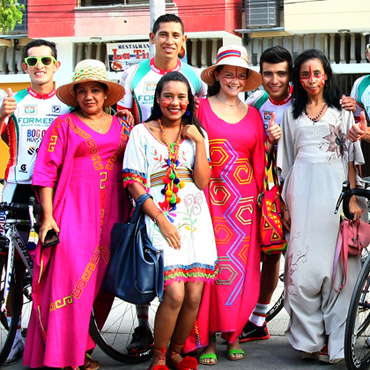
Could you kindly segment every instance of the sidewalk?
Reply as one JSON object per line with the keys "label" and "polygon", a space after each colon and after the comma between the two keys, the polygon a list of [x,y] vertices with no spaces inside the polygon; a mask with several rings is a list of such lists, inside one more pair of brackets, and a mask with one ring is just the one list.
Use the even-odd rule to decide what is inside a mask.
{"label": "sidewalk", "polygon": [[[209,366],[199,365],[198,370],[214,369],[253,370],[278,370],[295,369],[316,370],[318,369],[343,370],[347,369],[343,360],[340,364],[330,365],[323,364],[313,361],[305,360],[301,360],[300,353],[294,350],[289,344],[284,334],[288,321],[287,313],[283,310],[279,315],[272,320],[268,326],[272,337],[268,340],[251,342],[242,344],[243,349],[246,351],[246,359],[239,361],[230,361],[226,359],[226,346],[219,342],[217,348],[219,361],[217,365],[212,367]],[[119,363],[109,358],[97,348],[94,353],[94,359],[100,361],[101,369],[108,370],[122,369],[143,370],[147,370],[150,364],[149,362],[142,363],[136,365]],[[26,370],[27,368],[22,366],[21,359],[15,365],[4,367],[4,370]]]}

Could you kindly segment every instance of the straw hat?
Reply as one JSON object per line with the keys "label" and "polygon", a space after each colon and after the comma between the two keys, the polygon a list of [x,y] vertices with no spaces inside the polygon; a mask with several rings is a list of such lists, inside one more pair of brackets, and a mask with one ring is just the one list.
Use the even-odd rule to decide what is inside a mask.
{"label": "straw hat", "polygon": [[76,95],[74,88],[76,84],[92,81],[96,81],[106,85],[107,87],[106,93],[107,99],[105,100],[104,107],[112,106],[120,100],[125,95],[125,90],[123,86],[117,83],[109,81],[107,75],[105,64],[100,61],[91,59],[81,60],[76,66],[71,83],[60,86],[57,90],[57,95],[60,100],[69,106],[76,107],[78,106]]}
{"label": "straw hat", "polygon": [[216,60],[216,64],[209,67],[202,71],[201,75],[201,79],[210,86],[214,85],[216,81],[214,75],[214,71],[218,66],[227,65],[240,67],[248,69],[249,71],[248,77],[243,91],[250,91],[255,89],[262,84],[262,80],[261,75],[257,72],[251,69],[248,63],[249,59],[247,51],[243,46],[239,45],[228,45],[226,46],[222,46],[218,51]]}

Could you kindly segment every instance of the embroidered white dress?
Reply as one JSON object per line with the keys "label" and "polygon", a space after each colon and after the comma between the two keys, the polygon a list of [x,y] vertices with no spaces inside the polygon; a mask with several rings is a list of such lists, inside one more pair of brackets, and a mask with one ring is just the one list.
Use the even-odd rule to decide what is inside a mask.
{"label": "embroidered white dress", "polygon": [[[181,248],[177,250],[169,246],[167,242],[162,235],[158,227],[149,217],[145,216],[148,234],[152,241],[154,246],[164,250],[165,270],[165,285],[173,281],[191,281],[195,280],[212,281],[217,273],[217,253],[212,223],[208,206],[203,191],[198,188],[193,181],[192,174],[195,158],[195,144],[189,140],[184,140],[180,143],[179,152],[179,163],[177,171],[185,186],[177,192],[182,201],[176,205],[176,209],[170,212],[163,212],[167,217],[177,228],[180,235]],[[139,183],[151,194],[156,205],[160,208],[159,203],[164,201],[164,196],[161,192],[164,186],[163,178],[166,174],[168,153],[167,146],[159,140],[143,122],[133,128],[125,153],[123,168],[123,174],[125,186],[134,181]],[[208,140],[206,136],[205,141],[207,156],[208,154]]]}
{"label": "embroidered white dress", "polygon": [[[354,121],[352,113],[329,108],[318,122],[314,123],[304,113],[295,120],[290,106],[285,114],[282,125],[283,135],[278,147],[278,165],[281,169],[284,180],[283,197],[288,206],[291,218],[290,238],[285,259],[285,306],[290,316],[290,322],[286,333],[289,341],[294,348],[310,353],[318,351],[327,343],[329,354],[331,360],[344,357],[343,352],[345,322],[351,295],[360,267],[358,258],[350,257],[348,265],[348,277],[346,287],[339,293],[334,290],[332,284],[333,265],[339,229],[340,215],[333,214],[342,186],[342,182],[347,179],[348,159],[356,164],[364,162],[359,143],[350,143],[346,136],[350,127]],[[340,287],[343,275],[340,267],[336,277],[335,286]]]}

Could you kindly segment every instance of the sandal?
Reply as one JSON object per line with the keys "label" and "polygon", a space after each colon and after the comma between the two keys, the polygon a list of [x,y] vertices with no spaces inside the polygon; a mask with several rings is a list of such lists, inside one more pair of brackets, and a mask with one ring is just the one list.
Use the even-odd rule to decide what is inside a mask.
{"label": "sandal", "polygon": [[245,351],[241,349],[229,349],[227,353],[227,359],[231,361],[236,361],[244,359],[246,354],[245,355]]}
{"label": "sandal", "polygon": [[214,353],[205,353],[207,354],[202,354],[199,358],[199,363],[203,365],[212,366],[217,364],[218,360],[218,358],[216,354]]}
{"label": "sandal", "polygon": [[[169,370],[169,369],[166,365],[166,353],[167,349],[165,348],[154,348],[153,352],[153,356],[151,365],[149,366],[148,370]],[[164,362],[159,364],[154,365],[155,363],[159,363],[157,362]]]}
{"label": "sandal", "polygon": [[82,369],[89,370],[98,370],[100,367],[100,365],[98,361],[92,359],[91,355],[87,352],[85,354],[85,360],[84,365],[82,368]]}
{"label": "sandal", "polygon": [[[176,369],[177,370],[197,370],[198,364],[198,362],[196,358],[191,356],[187,356],[183,358],[182,359],[181,352],[183,347],[183,343],[182,345],[171,342],[169,349],[172,353],[167,355],[167,362],[170,363],[170,367],[172,367]],[[174,361],[173,357],[178,355],[180,358],[180,360],[176,362]]]}

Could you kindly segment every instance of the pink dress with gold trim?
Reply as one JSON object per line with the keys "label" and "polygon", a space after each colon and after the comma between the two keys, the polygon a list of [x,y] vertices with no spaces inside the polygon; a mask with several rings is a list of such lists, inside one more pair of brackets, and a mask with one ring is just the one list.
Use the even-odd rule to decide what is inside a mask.
{"label": "pink dress with gold trim", "polygon": [[102,282],[110,257],[110,234],[114,222],[124,221],[128,212],[128,198],[124,192],[121,173],[123,155],[130,130],[115,117],[107,134],[96,133],[72,113],[58,117],[47,131],[40,148],[36,162],[33,177],[33,186],[51,187],[55,189],[53,206],[55,219],[60,229],[60,244],[42,251],[39,244],[35,251],[33,289],[33,310],[28,330],[24,355],[24,364],[33,368],[52,367],[59,368],[84,365],[85,352],[95,346],[88,333],[90,314],[94,300],[99,293],[99,318],[104,321],[105,309],[109,311],[112,297],[99,292]]}

